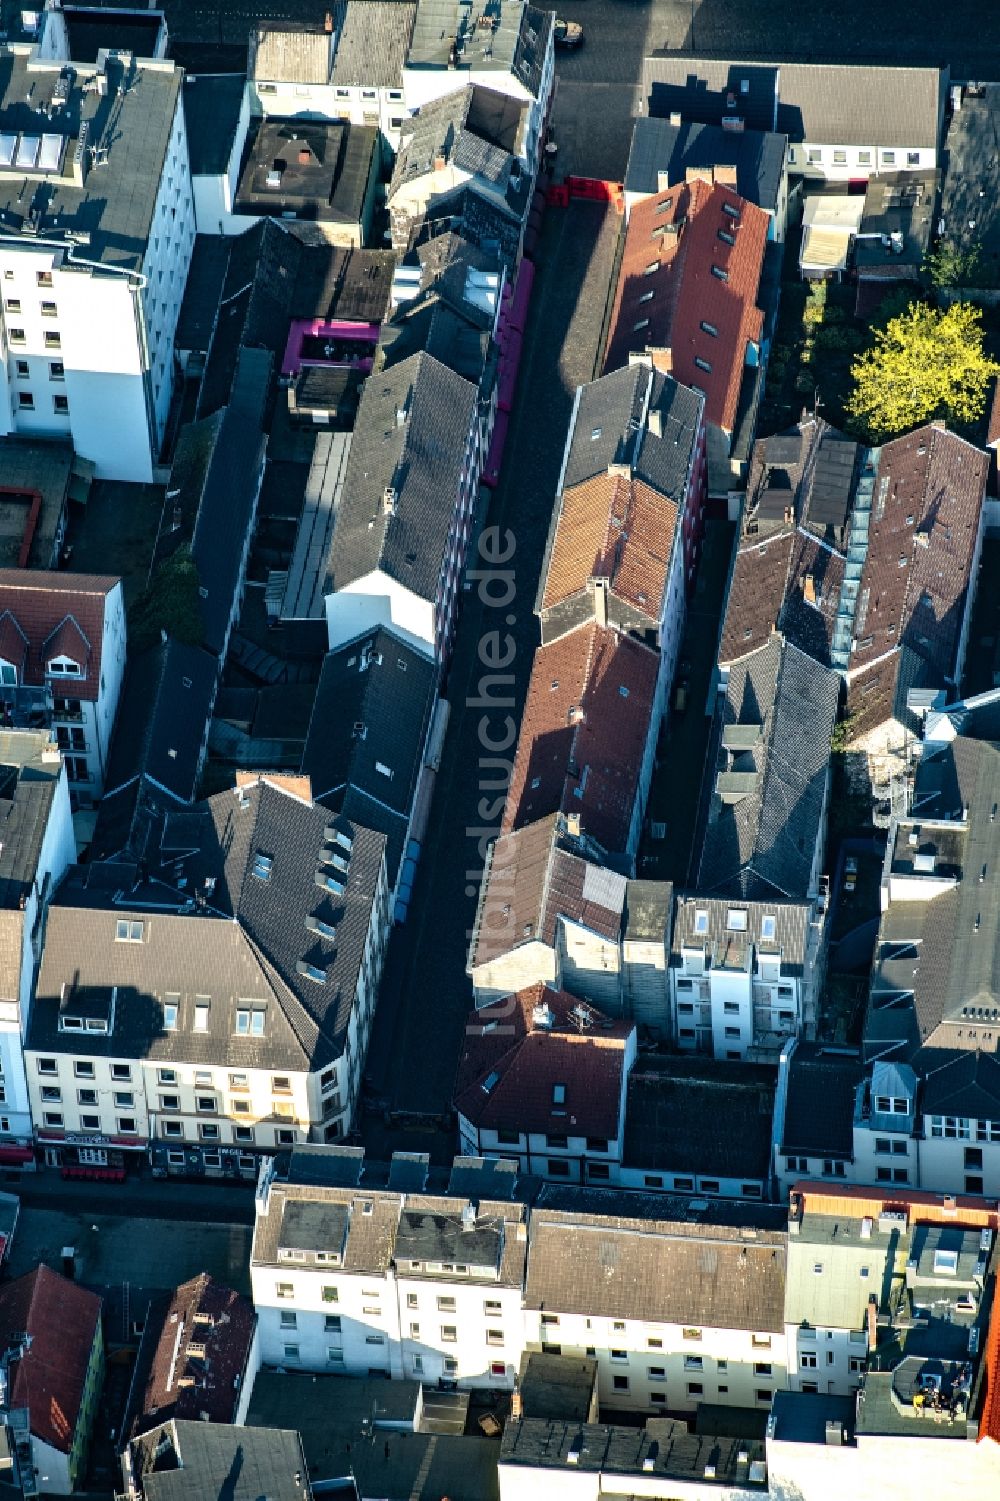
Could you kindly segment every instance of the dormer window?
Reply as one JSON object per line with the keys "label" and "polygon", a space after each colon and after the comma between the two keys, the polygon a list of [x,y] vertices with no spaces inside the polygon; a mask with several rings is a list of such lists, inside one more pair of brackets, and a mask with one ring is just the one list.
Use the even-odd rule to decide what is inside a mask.
{"label": "dormer window", "polygon": [[134,942],[141,943],[143,939],[144,923],[140,920],[133,920],[119,919],[116,923],[116,941],[123,942]]}
{"label": "dormer window", "polygon": [[16,666],[6,660],[0,659],[0,686],[16,686],[18,681],[18,672]]}
{"label": "dormer window", "polygon": [[46,666],[47,674],[53,676],[81,676],[81,668],[79,664],[66,656],[62,656],[49,660]]}

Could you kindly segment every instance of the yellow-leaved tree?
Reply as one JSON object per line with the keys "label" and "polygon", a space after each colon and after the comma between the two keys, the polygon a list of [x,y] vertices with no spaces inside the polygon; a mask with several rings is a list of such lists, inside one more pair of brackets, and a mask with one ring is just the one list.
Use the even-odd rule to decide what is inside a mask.
{"label": "yellow-leaved tree", "polygon": [[882,442],[936,418],[961,425],[976,421],[983,412],[991,379],[1000,373],[1000,366],[984,352],[981,310],[963,301],[941,310],[916,301],[876,333],[874,346],[856,359],[852,366],[854,389],[845,406],[856,427],[875,442]]}

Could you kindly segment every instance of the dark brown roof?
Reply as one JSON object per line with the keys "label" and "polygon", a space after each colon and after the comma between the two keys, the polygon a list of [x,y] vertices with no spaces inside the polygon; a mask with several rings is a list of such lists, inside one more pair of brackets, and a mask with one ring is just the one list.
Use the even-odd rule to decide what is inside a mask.
{"label": "dark brown roof", "polygon": [[941,426],[932,423],[882,447],[875,483],[870,535],[854,621],[848,707],[859,733],[904,712],[903,691],[910,686],[942,686],[954,669],[989,468],[989,456]]}
{"label": "dark brown roof", "polygon": [[583,591],[591,577],[608,577],[612,590],[658,623],[669,568],[677,511],[677,504],[638,479],[619,473],[607,472],[564,490],[541,603],[544,610]]}
{"label": "dark brown roof", "polygon": [[535,1209],[530,1224],[528,1270],[524,1299],[525,1308],[595,1317],[776,1333],[783,1329],[786,1256],[786,1240],[784,1234],[757,1230],[751,1237],[741,1230],[714,1225],[709,1230],[689,1222],[634,1220]]}
{"label": "dark brown roof", "polygon": [[561,831],[564,821],[556,814],[511,833],[501,835],[493,846],[484,880],[470,956],[470,966],[483,965],[530,941],[554,944],[558,917],[563,916],[612,941],[617,941],[621,931],[627,883],[624,877],[602,869],[576,853]]}
{"label": "dark brown roof", "polygon": [[133,1428],[133,1437],[171,1418],[188,1419],[227,1423],[234,1422],[257,1319],[251,1302],[203,1273],[177,1288],[164,1308],[141,1395],[141,1408]]}
{"label": "dark brown roof", "polygon": [[719,662],[724,665],[736,661],[765,645],[776,625],[784,597],[794,533],[787,532],[759,543],[742,547],[736,557],[729,593],[719,651]]}
{"label": "dark brown roof", "polygon": [[667,361],[656,360],[678,380],[706,393],[706,419],[728,433],[735,427],[748,344],[760,342],[764,318],[757,302],[770,218],[763,210],[739,197],[735,190],[700,179],[656,195],[632,207],[621,264],[605,363],[605,372],[626,365],[631,351],[670,350]]}
{"label": "dark brown roof", "polygon": [[32,1434],[66,1455],[73,1447],[94,1341],[99,1329],[102,1303],[99,1296],[68,1280],[41,1264],[32,1272],[0,1288],[0,1346],[5,1349],[24,1332],[31,1336],[31,1348],[11,1366],[10,1406],[28,1408]]}
{"label": "dark brown roof", "polygon": [[536,650],[502,827],[505,834],[556,811],[581,815],[583,831],[609,851],[624,851],[627,847],[657,680],[660,654],[630,637],[591,622]]}
{"label": "dark brown roof", "polygon": [[[626,1045],[635,1028],[628,1022],[612,1022],[591,1006],[581,1008],[579,1001],[565,992],[538,983],[493,1006],[477,1010],[468,1025],[455,1090],[455,1109],[480,1129],[512,1129],[520,1132],[555,1133],[617,1139],[621,1125]],[[540,1025],[534,1018],[538,1007],[547,1007],[551,1019]],[[575,1024],[572,1013],[587,1012],[589,1019],[585,1030]],[[564,1085],[564,1101],[555,1107],[553,1085]]]}
{"label": "dark brown roof", "polygon": [[37,570],[2,569],[0,573],[0,612],[9,611],[29,645],[25,683],[39,687],[45,683],[45,662],[65,652],[76,661],[85,646],[89,654],[81,664],[86,674],[71,679],[74,697],[94,701],[99,698],[105,599],[121,581],[115,577]]}

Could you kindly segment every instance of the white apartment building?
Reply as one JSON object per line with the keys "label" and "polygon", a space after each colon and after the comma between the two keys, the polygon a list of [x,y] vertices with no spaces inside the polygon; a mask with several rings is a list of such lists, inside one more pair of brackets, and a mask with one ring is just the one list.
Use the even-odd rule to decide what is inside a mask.
{"label": "white apartment building", "polygon": [[532,171],[536,167],[554,86],[554,14],[520,0],[498,0],[488,8],[476,13],[458,0],[418,0],[411,41],[403,72],[406,107],[411,113],[466,84],[479,84],[527,105],[528,111],[524,157]]}
{"label": "white apartment building", "polygon": [[640,1220],[537,1209],[531,1213],[524,1307],[526,1348],[596,1358],[601,1408],[648,1412],[693,1412],[702,1402],[768,1410],[774,1391],[785,1385],[786,1353],[784,1318],[786,1236],[781,1232],[659,1220]]}
{"label": "white apartment building", "polygon": [[[55,45],[64,28],[50,44],[9,43],[4,93],[0,101],[0,182],[17,183],[16,207],[0,223],[0,369],[0,432],[70,438],[78,455],[93,461],[97,476],[138,482],[153,479],[173,390],[173,339],[196,232],[179,71],[171,62],[100,52],[94,65],[73,63]],[[26,130],[22,102],[30,97],[38,124]]]}
{"label": "white apartment building", "polygon": [[126,621],[122,581],[114,577],[42,570],[0,569],[0,697],[14,725],[46,723],[65,757],[73,808],[91,807],[103,792],[126,661]]}
{"label": "white apartment building", "polygon": [[267,24],[250,33],[247,90],[252,112],[266,117],[347,120],[356,125],[376,125],[393,151],[398,147],[401,127],[408,112],[404,97],[403,69],[413,30],[416,6],[411,0],[348,0],[330,11],[322,28],[288,28]]}
{"label": "white apartment building", "polygon": [[673,1035],[680,1050],[707,1053],[722,1060],[775,1058],[784,1040],[801,1032],[815,1015],[818,957],[822,941],[823,916],[814,903],[778,900],[746,901],[680,894],[676,900],[672,939],[670,977]]}
{"label": "white apartment building", "polygon": [[0,850],[0,925],[5,933],[3,948],[5,959],[0,978],[0,1166],[29,1168],[34,1165],[31,1107],[22,1046],[28,1023],[48,904],[52,893],[76,855],[69,790],[64,759],[47,731],[9,731],[0,733],[0,775],[3,779],[2,795],[8,806]]}
{"label": "white apartment building", "polygon": [[521,1296],[526,1250],[526,1212],[521,1204],[370,1188],[361,1183],[361,1159],[332,1159],[333,1177],[355,1179],[349,1186],[320,1185],[325,1164],[308,1153],[293,1152],[287,1181],[277,1178],[273,1162],[263,1171],[257,1193],[257,1215],[251,1259],[251,1286],[259,1322],[261,1360],[267,1366],[358,1375],[381,1374],[433,1384],[440,1380],[463,1387],[513,1388],[523,1347]]}
{"label": "white apartment building", "polygon": [[[258,1152],[344,1136],[352,1129],[388,930],[388,895],[383,838],[264,779],[152,821],[146,870],[115,898],[98,865],[75,868],[66,878],[49,913],[44,952],[26,1045],[28,1088],[37,1141],[50,1163],[67,1169],[126,1168],[131,1154],[148,1154],[161,1173],[255,1174]],[[220,853],[239,834],[237,865]]]}

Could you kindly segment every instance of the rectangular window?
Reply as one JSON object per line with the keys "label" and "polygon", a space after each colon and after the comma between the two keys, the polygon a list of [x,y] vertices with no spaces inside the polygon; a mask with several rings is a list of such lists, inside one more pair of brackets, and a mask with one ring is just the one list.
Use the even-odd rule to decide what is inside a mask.
{"label": "rectangular window", "polygon": [[76,1077],[83,1078],[93,1079],[95,1076],[94,1064],[89,1061],[77,1060],[74,1063],[74,1073]]}
{"label": "rectangular window", "polygon": [[198,996],[195,1000],[193,1031],[203,1033],[208,1031],[209,1013],[210,1006],[208,997]]}
{"label": "rectangular window", "polygon": [[199,1133],[202,1139],[213,1141],[219,1140],[220,1136],[220,1129],[217,1123],[201,1123],[199,1126]]}
{"label": "rectangular window", "polygon": [[62,1127],[63,1123],[63,1117],[61,1113],[55,1112],[44,1112],[44,1119],[45,1125],[51,1127]]}
{"label": "rectangular window", "polygon": [[280,1314],[280,1327],[295,1329],[297,1326],[297,1313],[293,1310],[290,1311],[282,1310]]}
{"label": "rectangular window", "polygon": [[46,331],[44,335],[44,348],[53,350],[61,348],[61,338],[59,333]]}
{"label": "rectangular window", "polygon": [[18,391],[18,403],[20,408],[30,410],[34,409],[34,395],[29,391]]}
{"label": "rectangular window", "polygon": [[335,1303],[339,1302],[339,1292],[337,1287],[329,1285],[325,1285],[322,1289],[322,1300],[327,1303]]}
{"label": "rectangular window", "polygon": [[833,163],[839,165],[845,165],[847,161],[847,154],[845,149],[834,149],[833,154]]}
{"label": "rectangular window", "polygon": [[451,1325],[441,1325],[441,1338],[442,1342],[449,1343],[457,1342],[457,1326]]}
{"label": "rectangular window", "polygon": [[163,1120],[161,1124],[162,1135],[166,1138],[170,1138],[179,1139],[183,1138],[184,1132],[183,1122],[171,1120]]}
{"label": "rectangular window", "polygon": [[456,1312],[456,1298],[448,1296],[439,1296],[437,1299],[437,1308],[439,1312]]}
{"label": "rectangular window", "polygon": [[42,301],[40,304],[40,312],[42,317],[51,318],[58,316],[57,304],[52,301]]}
{"label": "rectangular window", "polygon": [[80,1089],[77,1093],[78,1103],[82,1105],[91,1106],[96,1106],[98,1102],[97,1090],[93,1089]]}
{"label": "rectangular window", "polygon": [[703,1383],[691,1381],[687,1383],[687,1393],[689,1397],[700,1397],[704,1390]]}
{"label": "rectangular window", "polygon": [[615,1374],[613,1378],[613,1387],[615,1391],[620,1391],[627,1392],[629,1389],[629,1379],[627,1375]]}
{"label": "rectangular window", "polygon": [[137,1126],[135,1118],[130,1116],[118,1117],[117,1126],[118,1132],[123,1135],[132,1135],[137,1134]]}

